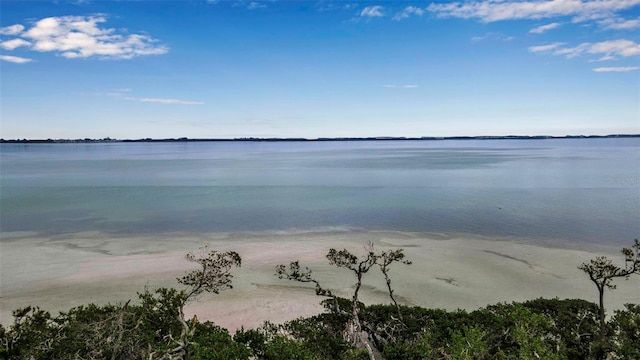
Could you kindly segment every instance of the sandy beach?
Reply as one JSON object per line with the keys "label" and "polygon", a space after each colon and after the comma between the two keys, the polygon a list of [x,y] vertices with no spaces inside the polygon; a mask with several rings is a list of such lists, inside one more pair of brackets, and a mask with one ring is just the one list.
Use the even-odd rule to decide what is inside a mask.
{"label": "sandy beach", "polygon": [[[399,301],[404,304],[452,310],[459,308],[471,310],[498,302],[521,301],[541,297],[576,298],[597,301],[596,288],[576,266],[598,255],[610,256],[616,264],[623,265],[619,247],[593,246],[544,246],[521,240],[495,239],[468,235],[318,229],[311,231],[195,234],[175,233],[158,235],[120,236],[95,232],[58,236],[47,236],[31,233],[3,233],[0,248],[0,322],[7,327],[12,321],[11,310],[29,305],[35,305],[54,313],[92,302],[100,304],[124,302],[130,299],[137,299],[136,292],[166,286],[181,287],[175,279],[194,266],[184,259],[184,255],[208,243],[212,249],[237,251],[242,256],[242,267],[234,271],[234,288],[217,295],[204,294],[187,306],[187,315],[196,314],[200,320],[210,320],[232,331],[241,327],[249,328],[258,326],[267,320],[277,323],[322,312],[319,300],[310,286],[279,279],[273,275],[275,266],[297,260],[310,268],[322,285],[345,297],[350,294],[353,277],[348,271],[330,266],[324,257],[330,248],[346,249],[362,255],[364,245],[371,242],[378,250],[403,247],[412,265],[394,264],[391,273],[393,286]],[[619,289],[605,293],[608,314],[628,303],[640,303],[640,276],[616,280]],[[366,275],[361,297],[366,304],[389,302],[384,281],[377,271]]]}

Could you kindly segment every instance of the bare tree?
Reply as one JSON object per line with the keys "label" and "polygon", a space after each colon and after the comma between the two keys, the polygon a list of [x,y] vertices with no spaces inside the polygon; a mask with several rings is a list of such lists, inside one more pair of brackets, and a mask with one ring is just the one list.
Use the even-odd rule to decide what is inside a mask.
{"label": "bare tree", "polygon": [[612,260],[606,257],[602,256],[591,259],[589,263],[583,263],[578,268],[588,274],[591,281],[596,285],[599,295],[599,313],[600,331],[599,335],[601,343],[604,344],[606,335],[605,309],[604,304],[604,295],[605,289],[615,290],[616,285],[612,283],[615,278],[623,278],[628,279],[633,273],[640,274],[640,242],[635,238],[632,248],[623,248],[622,253],[625,258],[625,263],[623,268],[613,264]]}
{"label": "bare tree", "polygon": [[393,296],[389,274],[389,268],[392,263],[399,262],[411,264],[404,259],[403,249],[386,252],[376,253],[372,244],[370,242],[365,248],[366,254],[360,258],[345,249],[341,250],[330,249],[326,256],[330,264],[340,268],[349,269],[355,277],[354,291],[351,298],[351,308],[348,312],[339,308],[337,297],[329,290],[323,288],[317,280],[313,278],[311,270],[306,267],[302,269],[298,261],[291,262],[288,268],[284,265],[277,265],[275,274],[281,279],[285,279],[308,283],[314,283],[317,295],[328,297],[334,300],[333,312],[344,315],[350,318],[347,327],[347,338],[354,346],[366,349],[371,360],[375,360],[380,357],[367,332],[368,327],[364,326],[359,314],[360,309],[359,292],[361,288],[364,274],[368,273],[371,268],[378,264],[385,278],[391,299],[400,313],[397,302]]}
{"label": "bare tree", "polygon": [[402,249],[397,249],[386,252],[382,252],[377,258],[376,262],[379,266],[381,271],[384,275],[389,295],[398,313],[399,320],[403,320],[399,305],[393,295],[394,291],[391,286],[391,280],[389,274],[390,269],[390,265],[395,262],[400,262],[407,265],[411,265],[411,261],[407,260],[403,260],[405,256]]}

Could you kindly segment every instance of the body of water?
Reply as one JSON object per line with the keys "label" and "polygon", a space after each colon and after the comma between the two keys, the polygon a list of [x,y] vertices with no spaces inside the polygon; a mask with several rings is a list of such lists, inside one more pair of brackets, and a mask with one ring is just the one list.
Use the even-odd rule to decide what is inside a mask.
{"label": "body of water", "polygon": [[487,236],[537,239],[544,242],[567,241],[582,243],[627,245],[640,235],[640,138],[610,139],[483,140],[323,142],[217,142],[54,144],[1,144],[0,149],[0,229],[2,233],[25,231],[50,234],[62,234],[89,231],[124,234],[171,232],[214,232],[341,228],[477,234]]}

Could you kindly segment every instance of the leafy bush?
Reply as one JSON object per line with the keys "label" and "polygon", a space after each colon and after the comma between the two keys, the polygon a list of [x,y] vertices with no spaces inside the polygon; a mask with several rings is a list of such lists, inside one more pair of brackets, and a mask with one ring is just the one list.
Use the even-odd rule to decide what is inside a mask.
{"label": "leafy bush", "polygon": [[614,333],[614,352],[616,357],[620,359],[640,359],[640,304],[626,304],[625,309],[616,311],[611,321],[611,325]]}

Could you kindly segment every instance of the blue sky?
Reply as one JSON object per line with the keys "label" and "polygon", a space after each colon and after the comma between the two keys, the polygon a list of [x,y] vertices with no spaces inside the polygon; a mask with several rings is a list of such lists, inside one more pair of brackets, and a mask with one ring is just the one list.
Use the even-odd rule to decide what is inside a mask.
{"label": "blue sky", "polygon": [[179,137],[199,138],[501,135],[546,135],[640,133],[640,0],[464,1],[184,1],[5,1],[0,2],[0,137],[5,138],[156,138]]}

